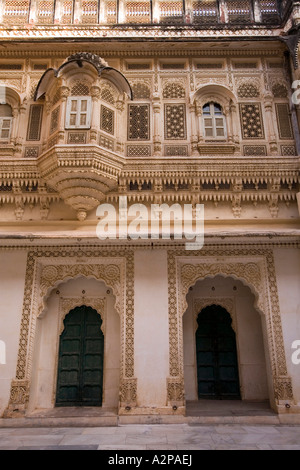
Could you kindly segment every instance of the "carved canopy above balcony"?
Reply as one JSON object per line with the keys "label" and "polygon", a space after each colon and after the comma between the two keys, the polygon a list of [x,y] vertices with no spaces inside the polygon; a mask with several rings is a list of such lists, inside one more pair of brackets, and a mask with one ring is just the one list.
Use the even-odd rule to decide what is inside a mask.
{"label": "carved canopy above balcony", "polygon": [[123,74],[114,68],[109,66],[103,59],[96,55],[86,52],[74,54],[68,57],[66,62],[65,62],[57,69],[50,68],[45,71],[38,84],[34,96],[34,100],[37,100],[45,94],[51,87],[54,80],[61,77],[66,72],[75,67],[81,68],[83,73],[85,64],[89,64],[94,67],[100,77],[106,79],[114,84],[120,92],[126,93],[131,100],[133,97],[132,91],[129,83]]}

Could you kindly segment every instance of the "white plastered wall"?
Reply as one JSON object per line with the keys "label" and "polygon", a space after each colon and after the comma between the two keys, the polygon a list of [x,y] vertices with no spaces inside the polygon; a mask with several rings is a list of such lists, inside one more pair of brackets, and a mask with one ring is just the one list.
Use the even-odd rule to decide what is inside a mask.
{"label": "white plastered wall", "polygon": [[169,363],[168,301],[167,251],[138,250],[135,254],[135,335],[134,345],[135,349],[135,375],[137,379],[137,401],[138,407],[166,407],[166,380],[168,375]]}
{"label": "white plastered wall", "polygon": [[18,349],[20,329],[20,324],[22,313],[27,253],[21,250],[11,251],[0,251],[0,340],[4,342],[5,348],[5,364],[0,364],[0,415],[1,417],[8,404],[10,393],[11,380],[15,378],[18,353]]}
{"label": "white plastered wall", "polygon": [[241,281],[217,276],[215,278],[198,281],[189,292],[187,296],[188,308],[183,317],[184,363],[185,395],[187,400],[198,400],[195,334],[197,328],[196,317],[194,313],[194,299],[211,299],[211,304],[218,304],[218,299],[222,299],[233,306],[233,315],[235,315],[235,326],[241,393],[242,400],[257,401],[263,401],[269,399],[268,386],[261,317],[254,307],[254,297],[249,288],[243,285]]}
{"label": "white plastered wall", "polygon": [[89,305],[88,298],[106,298],[106,313],[99,312],[104,322],[104,364],[102,408],[117,408],[119,399],[120,355],[120,318],[114,307],[115,299],[112,289],[106,286],[104,282],[81,277],[61,284],[53,290],[47,301],[47,306],[41,317],[37,321],[33,359],[29,410],[54,408],[55,401],[60,325],[60,315],[62,299],[78,298],[82,297],[81,305]]}
{"label": "white plastered wall", "polygon": [[300,340],[300,250],[296,248],[276,248],[274,251],[274,256],[281,317],[286,357],[288,375],[292,378],[293,392],[296,404],[300,407],[300,364],[294,364],[292,360],[292,355],[296,350],[292,348],[292,343],[296,340]]}

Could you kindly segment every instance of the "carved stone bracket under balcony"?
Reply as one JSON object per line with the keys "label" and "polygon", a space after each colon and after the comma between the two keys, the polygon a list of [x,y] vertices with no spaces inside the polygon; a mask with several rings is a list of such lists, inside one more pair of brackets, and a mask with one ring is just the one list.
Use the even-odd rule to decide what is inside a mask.
{"label": "carved stone bracket under balcony", "polygon": [[38,158],[37,163],[41,176],[46,181],[47,185],[57,191],[64,202],[77,211],[77,219],[82,220],[86,219],[87,212],[98,206],[105,198],[106,193],[110,190],[117,188],[119,175],[122,165],[120,159],[113,154],[105,151],[97,146],[87,145],[82,146],[68,146],[68,148],[56,146],[47,151]]}

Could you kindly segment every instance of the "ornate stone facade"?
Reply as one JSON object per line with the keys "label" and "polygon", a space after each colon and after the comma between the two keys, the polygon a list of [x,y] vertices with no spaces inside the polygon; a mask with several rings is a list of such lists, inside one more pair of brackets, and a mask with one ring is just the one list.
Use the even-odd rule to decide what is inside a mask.
{"label": "ornate stone facade", "polygon": [[[262,346],[256,371],[267,376],[269,405],[279,413],[300,413],[300,382],[297,366],[291,361],[290,342],[298,338],[299,272],[300,119],[299,102],[299,4],[290,0],[266,10],[260,2],[216,1],[208,8],[205,2],[163,1],[135,3],[122,1],[93,3],[57,0],[19,2],[4,0],[0,6],[0,36],[4,47],[0,54],[0,170],[0,265],[0,294],[3,320],[0,340],[8,343],[9,359],[0,390],[0,415],[11,417],[29,414],[37,407],[55,408],[55,382],[58,366],[58,337],[62,333],[64,316],[78,305],[92,306],[101,316],[105,342],[104,391],[104,408],[114,408],[122,415],[185,414],[186,392],[196,383],[196,366],[185,362],[186,340],[183,317],[189,311],[190,338],[195,341],[196,317],[200,310],[215,303],[227,309],[239,341],[246,341],[247,327],[262,334]],[[229,289],[210,294],[200,288],[191,307],[186,299],[190,289],[211,279],[234,280],[247,288],[255,302],[251,309],[260,314],[261,324],[248,312],[240,331],[237,325],[244,312]],[[188,205],[193,223],[199,204],[204,204],[204,247],[200,250],[185,250],[185,225],[177,224],[170,205],[182,211]],[[145,238],[143,231],[152,226],[150,218],[133,240],[127,229],[138,226],[143,214],[151,214],[152,204],[170,208],[169,238],[159,218],[158,234]],[[108,238],[98,237],[97,226],[105,220]],[[265,398],[265,382],[261,381],[257,396]],[[255,372],[249,366],[246,373],[248,385]],[[43,52],[39,46],[41,39],[48,44]],[[260,344],[253,337],[250,349]],[[129,212],[119,202],[125,198]],[[82,282],[89,291],[79,287]]]}

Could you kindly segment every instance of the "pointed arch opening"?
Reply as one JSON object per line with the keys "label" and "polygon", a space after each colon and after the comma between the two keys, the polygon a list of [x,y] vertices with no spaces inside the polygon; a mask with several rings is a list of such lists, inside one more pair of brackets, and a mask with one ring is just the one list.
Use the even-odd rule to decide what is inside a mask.
{"label": "pointed arch opening", "polygon": [[187,308],[183,316],[183,344],[185,392],[187,403],[205,399],[226,400],[240,400],[248,402],[261,402],[267,405],[272,395],[272,378],[270,368],[270,361],[267,353],[265,317],[257,310],[255,296],[248,286],[239,279],[217,275],[199,280],[190,288],[186,298],[187,302]]}

